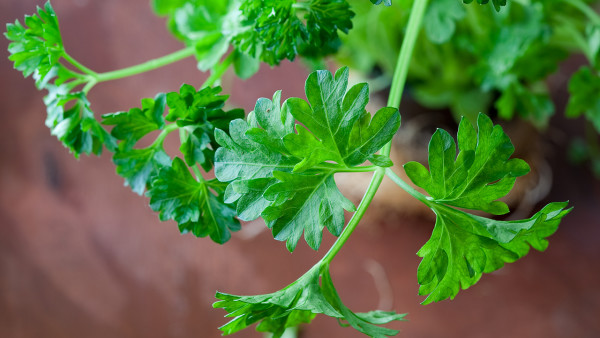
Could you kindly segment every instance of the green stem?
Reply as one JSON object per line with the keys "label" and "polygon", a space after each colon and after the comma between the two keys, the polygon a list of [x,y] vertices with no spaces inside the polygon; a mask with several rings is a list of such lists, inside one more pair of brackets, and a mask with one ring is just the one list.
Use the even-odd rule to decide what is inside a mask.
{"label": "green stem", "polygon": [[[425,10],[427,8],[428,0],[416,0],[413,5],[410,16],[405,37],[402,45],[393,79],[393,81],[388,100],[388,106],[399,107],[411,57],[417,37],[419,33]],[[328,265],[338,253],[353,232],[356,228],[374,197],[387,170],[382,168],[377,168],[365,193],[356,211],[339,237],[319,263]],[[389,156],[391,148],[391,142],[384,146],[382,150],[383,155]],[[414,189],[406,184],[407,188]]]}
{"label": "green stem", "polygon": [[426,204],[429,204],[429,201],[426,196],[415,189],[406,182],[403,180],[395,173],[389,168],[387,168],[385,173],[389,178],[401,188],[407,192],[412,196],[417,199]]}
{"label": "green stem", "polygon": [[576,8],[582,13],[586,16],[596,25],[600,25],[600,15],[594,11],[591,7],[584,2],[580,0],[566,0],[565,2],[570,5]]}
{"label": "green stem", "polygon": [[[401,48],[393,78],[393,80],[386,106],[399,108],[405,85],[410,62],[418,35],[419,35],[421,25],[428,2],[428,0],[418,0],[414,2],[409,19],[406,32]],[[390,142],[381,149],[381,154],[385,156],[389,156],[392,144]]]}
{"label": "green stem", "polygon": [[72,57],[65,51],[63,51],[63,57],[66,61],[70,63],[75,67],[84,73],[91,76],[96,77],[98,74],[92,70],[80,63]]}
{"label": "green stem", "polygon": [[210,76],[207,79],[202,85],[201,88],[209,87],[214,85],[218,80],[220,80],[229,67],[233,62],[234,58],[234,52],[231,52],[212,72]]}
{"label": "green stem", "polygon": [[166,125],[154,142],[151,145],[151,147],[156,146],[162,146],[163,143],[167,135],[176,130],[180,128],[179,127],[176,123],[172,123],[167,125]]}
{"label": "green stem", "polygon": [[118,79],[135,75],[156,69],[176,62],[191,56],[195,53],[195,47],[188,47],[173,53],[130,67],[104,73],[97,73],[96,78],[97,82],[101,82]]}
{"label": "green stem", "polygon": [[353,215],[348,224],[334,244],[321,260],[322,263],[329,264],[341,249],[356,228],[366,211],[379,187],[384,176],[385,171],[383,168],[379,168],[375,173],[356,211]]}

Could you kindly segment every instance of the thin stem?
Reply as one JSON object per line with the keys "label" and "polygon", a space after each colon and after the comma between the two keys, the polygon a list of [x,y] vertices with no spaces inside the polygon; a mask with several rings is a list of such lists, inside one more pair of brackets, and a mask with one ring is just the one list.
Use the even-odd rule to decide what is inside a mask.
{"label": "thin stem", "polygon": [[[388,101],[388,106],[399,107],[405,83],[411,56],[421,25],[428,0],[416,0],[413,5],[410,16],[406,33],[399,56]],[[356,211],[343,231],[340,236],[320,262],[322,267],[328,265],[338,253],[353,232],[356,228],[374,197],[381,183],[386,172],[385,168],[377,168],[365,193]],[[383,155],[389,156],[391,148],[391,142],[384,146],[382,150]],[[414,190],[413,188],[407,185],[410,189]]]}
{"label": "thin stem", "polygon": [[582,13],[586,16],[596,25],[600,25],[600,15],[594,11],[591,7],[582,1],[580,0],[567,0],[566,3],[576,8]]}
{"label": "thin stem", "polygon": [[97,73],[96,78],[97,82],[101,82],[118,79],[135,75],[159,68],[181,60],[191,56],[195,53],[195,47],[188,47],[173,53],[130,67],[104,73]]}
{"label": "thin stem", "polygon": [[219,80],[220,80],[229,67],[233,62],[234,58],[234,52],[232,52],[224,59],[222,63],[221,63],[215,68],[211,74],[205,81],[202,85],[201,88],[212,86]]}
{"label": "thin stem", "polygon": [[63,57],[64,59],[75,67],[80,70],[84,73],[91,76],[95,77],[99,74],[80,63],[72,57],[65,51],[64,50]]}
{"label": "thin stem", "polygon": [[[406,32],[401,48],[393,78],[393,80],[388,99],[387,104],[390,107],[399,107],[404,89],[410,62],[418,35],[419,35],[421,25],[428,2],[428,0],[418,0],[414,2],[409,19]],[[381,149],[381,154],[385,156],[389,156],[392,144],[390,142]]]}
{"label": "thin stem", "polygon": [[192,170],[194,173],[198,182],[200,182],[204,183],[205,181],[199,168],[197,165],[193,165],[192,167],[191,165]]}
{"label": "thin stem", "polygon": [[334,244],[321,260],[322,263],[329,264],[341,249],[353,232],[359,223],[371,202],[380,185],[385,173],[384,168],[379,168],[375,173],[356,211],[350,220],[348,224]]}
{"label": "thin stem", "polygon": [[415,189],[406,182],[403,180],[395,173],[389,168],[387,168],[385,172],[386,176],[388,176],[391,180],[408,193],[415,198],[426,204],[430,203],[426,196],[421,193]]}
{"label": "thin stem", "polygon": [[179,127],[176,123],[172,123],[167,125],[166,125],[154,142],[152,143],[151,147],[154,146],[162,146],[163,142],[167,135],[176,130],[180,128]]}

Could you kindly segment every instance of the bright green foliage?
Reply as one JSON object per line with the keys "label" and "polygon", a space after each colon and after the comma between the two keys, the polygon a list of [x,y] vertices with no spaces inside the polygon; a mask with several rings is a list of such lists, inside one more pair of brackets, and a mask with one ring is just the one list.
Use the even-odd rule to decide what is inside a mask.
{"label": "bright green foliage", "polygon": [[58,62],[64,52],[58,21],[54,11],[49,2],[46,2],[43,8],[38,7],[38,11],[37,15],[25,16],[24,22],[27,28],[17,21],[13,24],[7,24],[6,38],[11,41],[7,50],[12,54],[8,58],[14,62],[14,68],[20,71],[27,77],[37,71],[42,79]]}
{"label": "bright green foliage", "polygon": [[[499,11],[501,7],[502,6],[506,6],[507,2],[507,0],[492,0],[492,3],[497,12],[498,11]],[[488,4],[489,2],[489,0],[477,0],[477,3],[482,4]],[[469,4],[473,2],[473,0],[464,0],[462,1],[466,4]]]}
{"label": "bright green foliage", "polygon": [[272,332],[274,337],[281,337],[286,328],[309,322],[318,314],[323,314],[344,321],[357,330],[371,337],[383,338],[396,335],[398,331],[379,326],[394,321],[403,320],[405,315],[392,312],[374,311],[367,313],[354,313],[343,304],[332,282],[328,267],[317,265],[293,283],[279,291],[270,294],[251,296],[237,296],[218,292],[216,296],[219,300],[212,307],[225,309],[228,313],[227,317],[234,317],[231,321],[219,328],[227,335],[232,334],[260,321],[256,329],[261,332]]}
{"label": "bright green foliage", "polygon": [[223,203],[224,185],[216,180],[204,181],[198,181],[193,178],[184,162],[180,158],[175,158],[171,166],[162,168],[154,180],[147,194],[150,199],[150,207],[155,211],[160,212],[159,216],[162,221],[172,219],[178,222],[182,233],[191,232],[198,237],[204,237],[209,236],[214,242],[222,244],[229,240],[231,236],[230,232],[240,230],[240,223],[235,217],[235,210],[230,206]]}
{"label": "bright green foliage", "polygon": [[456,25],[456,22],[464,18],[466,14],[466,12],[462,4],[456,0],[437,0],[435,1],[431,1],[427,9],[424,19],[424,28],[428,38],[435,43],[443,43],[448,41],[454,33]]}
{"label": "bright green foliage", "polygon": [[[368,100],[368,88],[366,84],[358,84],[347,90],[348,74],[347,67],[336,71],[335,77],[327,71],[318,71],[311,74],[306,81],[306,94],[308,102],[298,98],[290,98],[280,108],[280,92],[275,93],[273,100],[259,99],[247,122],[240,120],[232,121],[228,135],[218,129],[215,136],[222,147],[217,150],[215,170],[216,176],[220,181],[232,182],[226,191],[226,201],[231,202],[238,201],[237,210],[242,219],[250,220],[262,215],[277,240],[286,240],[288,249],[292,252],[303,232],[307,242],[314,250],[319,247],[324,226],[335,235],[339,235],[344,225],[344,210],[353,211],[355,207],[338,191],[332,175],[339,171],[349,171],[368,160],[379,165],[390,166],[389,158],[376,157],[374,153],[390,140],[400,124],[400,115],[395,108],[382,108],[373,118],[364,110]],[[294,119],[299,122],[294,133]]]}
{"label": "bright green foliage", "polygon": [[223,110],[223,108],[228,96],[218,94],[222,91],[220,87],[211,88],[209,87],[196,91],[192,85],[183,84],[179,91],[167,94],[167,103],[169,107],[169,114],[165,117],[169,121],[176,121],[177,125],[186,131],[180,150],[184,156],[186,163],[190,166],[197,164],[201,165],[206,172],[212,168],[215,150],[218,146],[214,138],[214,129],[216,128],[227,131],[229,122],[235,119],[244,117],[243,109]]}
{"label": "bright green foliage", "polygon": [[24,27],[18,20],[13,24],[7,24],[7,31],[5,35],[10,42],[8,49],[10,53],[9,59],[14,62],[15,69],[21,71],[25,77],[33,75],[38,89],[48,89],[48,94],[44,99],[47,109],[46,124],[54,135],[77,157],[82,153],[99,155],[102,151],[104,144],[110,151],[116,147],[115,141],[95,119],[88,100],[83,92],[75,91],[77,75],[58,62],[65,53],[63,46],[57,18],[51,5],[48,1],[43,8],[38,8],[37,15],[25,16]]}
{"label": "bright green foliage", "polygon": [[582,67],[570,80],[568,89],[571,96],[566,109],[566,113],[568,117],[577,117],[583,115],[591,122],[592,122],[597,131],[600,132],[600,98],[597,93],[600,93],[600,78],[597,73],[588,67]]}
{"label": "bright green foliage", "polygon": [[373,4],[378,5],[382,3],[383,3],[387,6],[391,6],[391,0],[370,0]]}
{"label": "bright green foliage", "polygon": [[352,27],[351,19],[354,15],[346,0],[312,0],[305,2],[298,2],[294,0],[245,0],[240,7],[243,14],[247,19],[245,23],[247,30],[233,39],[239,49],[251,55],[260,55],[261,60],[272,65],[278,64],[285,59],[293,60],[297,54],[306,55],[310,57],[320,57],[336,51],[339,41],[337,31],[348,32]]}
{"label": "bright green foliage", "polygon": [[102,122],[105,125],[114,125],[111,133],[116,139],[125,141],[128,148],[132,146],[149,133],[156,130],[160,130],[166,125],[163,117],[166,101],[165,93],[159,93],[154,99],[146,98],[141,100],[142,108],[133,108],[126,112],[122,112],[104,115]]}
{"label": "bright green foliage", "polygon": [[571,209],[565,210],[567,203],[550,203],[530,219],[515,221],[498,221],[473,215],[435,203],[429,204],[438,217],[430,240],[417,253],[423,259],[418,268],[417,276],[420,286],[419,295],[428,295],[423,304],[454,298],[461,288],[466,289],[476,283],[482,275],[499,269],[506,263],[513,262],[527,254],[530,246],[539,251],[546,250],[548,243],[546,238],[555,232],[561,220]]}
{"label": "bright green foliage", "polygon": [[48,94],[44,99],[47,109],[46,125],[50,128],[52,135],[55,135],[77,158],[81,153],[88,154],[92,153],[98,155],[101,153],[104,145],[113,152],[116,147],[116,143],[113,137],[107,133],[94,117],[94,115],[90,108],[90,104],[85,95],[81,92],[70,93],[70,86],[64,85],[57,87],[48,84]]}
{"label": "bright green foliage", "polygon": [[165,123],[163,116],[166,102],[166,95],[160,92],[154,99],[146,98],[142,100],[142,108],[133,108],[128,111],[104,115],[102,123],[106,125],[114,125],[110,135],[121,141],[113,156],[113,160],[116,166],[116,172],[125,179],[125,185],[129,185],[134,192],[141,195],[150,184],[153,178],[162,168],[170,165],[171,161],[169,157],[165,152],[162,145],[162,141],[154,143],[143,149],[132,149],[137,142],[152,131],[164,129]]}
{"label": "bright green foliage", "polygon": [[426,190],[435,202],[468,209],[480,210],[498,215],[508,213],[508,207],[505,203],[497,200],[510,192],[517,177],[529,173],[529,166],[521,159],[509,159],[515,149],[510,140],[499,125],[493,126],[492,121],[485,114],[480,114],[478,120],[478,133],[467,119],[463,119],[460,124],[458,134],[459,155],[456,155],[456,145],[454,140],[446,131],[439,129],[432,136],[429,146],[429,171],[419,162],[409,162],[404,167],[409,178],[418,186]]}
{"label": "bright green foliage", "polygon": [[487,116],[479,114],[477,134],[469,121],[463,119],[459,127],[458,138],[459,153],[457,157],[455,140],[446,132],[439,129],[432,137],[429,147],[429,171],[421,164],[414,162],[406,163],[405,169],[408,176],[416,185],[426,190],[431,197],[423,200],[438,216],[431,238],[417,254],[423,258],[418,270],[419,294],[428,296],[423,303],[428,303],[453,298],[461,288],[465,289],[476,283],[482,274],[494,271],[502,267],[505,262],[512,262],[524,256],[529,250],[529,246],[541,251],[547,247],[546,238],[555,232],[561,219],[571,210],[565,210],[567,203],[551,203],[529,219],[514,221],[500,221],[472,215],[448,206],[479,210],[499,214],[509,212],[506,204],[496,200],[510,192],[517,176],[526,174],[530,167],[522,160],[509,158],[515,150],[510,141],[499,126],[494,126]]}

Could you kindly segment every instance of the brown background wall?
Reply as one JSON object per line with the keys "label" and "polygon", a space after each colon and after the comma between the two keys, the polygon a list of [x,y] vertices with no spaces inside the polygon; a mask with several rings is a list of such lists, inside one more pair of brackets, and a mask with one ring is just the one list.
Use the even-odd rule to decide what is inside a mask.
{"label": "brown background wall", "polygon": [[[174,222],[161,223],[147,205],[147,199],[133,194],[116,174],[110,156],[73,158],[44,127],[43,93],[35,91],[32,80],[23,78],[7,60],[7,41],[1,39],[0,51],[0,337],[218,337],[224,311],[211,309],[215,290],[238,294],[270,293],[293,281],[318,260],[334,239],[326,234],[322,249],[316,253],[301,244],[293,256],[265,230],[254,237],[252,231],[261,227],[259,221],[246,225],[244,230],[223,247],[206,240],[180,235]],[[393,210],[373,210],[333,264],[333,278],[344,301],[355,311],[366,311],[379,306],[409,313],[409,321],[392,325],[408,337],[600,337],[600,218],[598,214],[600,186],[585,169],[568,167],[561,152],[548,154],[556,167],[552,200],[571,200],[577,209],[564,221],[546,253],[531,252],[528,257],[482,279],[478,285],[459,294],[456,300],[421,307],[417,292],[416,269],[420,259],[414,254],[427,239],[433,224],[430,220],[404,216]],[[77,59],[98,72],[126,67],[176,50],[182,46],[164,30],[164,21],[153,16],[146,0],[56,0],[52,2],[59,17],[67,50]],[[89,97],[97,114],[129,109],[138,105],[141,98],[152,97],[159,91],[175,91],[183,81],[198,86],[204,78],[191,59],[175,65],[139,76],[96,86]],[[278,69],[263,68],[251,81],[224,81],[234,103],[249,110],[259,96],[270,97],[275,90],[284,89],[284,96],[302,96],[305,71],[299,65],[286,64]],[[335,320],[319,317],[304,330],[302,337],[361,337],[356,331],[339,327]],[[11,22],[33,12],[39,0],[3,0],[0,4],[0,22]],[[261,337],[250,328],[236,337]],[[173,151],[177,146],[176,141],[167,144]],[[377,290],[376,284],[391,286]]]}

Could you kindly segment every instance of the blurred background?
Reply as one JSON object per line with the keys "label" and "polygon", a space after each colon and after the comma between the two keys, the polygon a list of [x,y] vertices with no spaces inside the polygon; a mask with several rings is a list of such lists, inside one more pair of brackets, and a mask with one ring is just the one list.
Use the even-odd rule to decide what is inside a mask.
{"label": "blurred background", "polygon": [[[265,229],[262,221],[248,223],[224,246],[188,235],[180,235],[175,222],[161,222],[148,205],[148,199],[132,193],[115,173],[110,154],[76,160],[45,128],[44,93],[36,91],[32,79],[24,79],[8,60],[8,41],[2,38],[0,60],[0,337],[220,337],[218,327],[226,322],[223,310],[211,309],[216,290],[239,295],[275,292],[300,276],[320,258],[335,239],[326,232],[320,252],[313,252],[302,240],[293,255]],[[552,188],[543,202],[569,200],[575,211],[565,218],[545,253],[531,252],[527,257],[483,278],[474,288],[460,292],[455,300],[424,306],[418,304],[424,299],[417,294],[416,270],[420,260],[415,254],[428,238],[433,227],[432,218],[402,208],[406,195],[394,187],[388,187],[385,206],[373,207],[332,266],[333,280],[345,304],[356,312],[377,308],[408,313],[408,321],[389,325],[401,330],[401,337],[600,337],[600,215],[600,184],[585,166],[577,167],[567,162],[565,136],[579,129],[580,120],[565,120],[560,114],[551,120],[551,125],[543,140],[545,159],[552,167]],[[123,68],[181,49],[182,45],[165,30],[165,20],[153,15],[147,0],[52,0],[58,16],[66,49],[79,61],[98,72]],[[192,58],[152,72],[96,86],[90,93],[91,108],[98,114],[127,110],[138,105],[141,98],[154,96],[157,92],[176,91],[183,82],[199,86],[207,76],[197,70]],[[234,105],[250,111],[258,97],[271,97],[274,91],[282,88],[284,97],[304,97],[303,86],[309,70],[300,63],[284,62],[278,69],[262,65],[260,72],[246,82],[227,76],[222,86]],[[301,331],[301,337],[363,337],[357,331],[339,326],[336,320],[319,316]],[[44,0],[3,0],[0,4],[0,22],[8,23],[32,13]],[[566,83],[556,83],[557,111],[566,92]],[[250,328],[233,337],[263,337]],[[167,148],[177,149],[177,139],[167,141]],[[411,108],[408,98],[400,113]]]}

